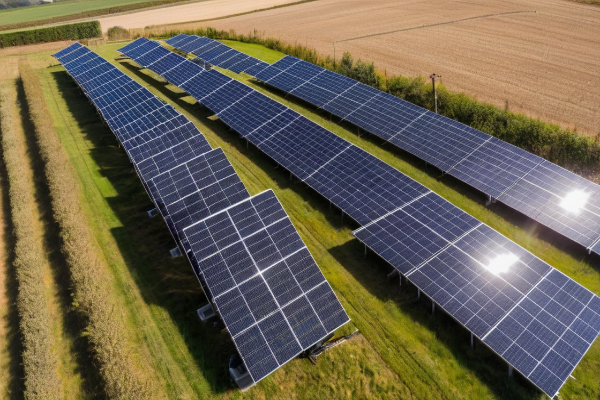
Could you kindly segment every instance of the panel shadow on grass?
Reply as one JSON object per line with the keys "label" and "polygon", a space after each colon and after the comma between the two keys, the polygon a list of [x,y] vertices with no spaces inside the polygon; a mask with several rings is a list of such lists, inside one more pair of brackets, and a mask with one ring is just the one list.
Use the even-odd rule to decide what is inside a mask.
{"label": "panel shadow on grass", "polygon": [[93,106],[89,104],[77,85],[64,70],[50,73],[84,137],[91,145],[90,155],[99,168],[101,175],[107,178],[117,194],[105,199],[123,227],[113,228],[111,232],[146,304],[155,304],[168,312],[183,338],[187,347],[195,362],[215,392],[222,392],[231,388],[227,368],[229,357],[236,352],[234,346],[227,333],[222,332],[222,325],[202,324],[194,311],[207,302],[199,284],[187,260],[183,257],[172,259],[168,251],[176,245],[161,217],[149,219],[145,211],[154,208],[126,154],[109,128],[105,126]]}

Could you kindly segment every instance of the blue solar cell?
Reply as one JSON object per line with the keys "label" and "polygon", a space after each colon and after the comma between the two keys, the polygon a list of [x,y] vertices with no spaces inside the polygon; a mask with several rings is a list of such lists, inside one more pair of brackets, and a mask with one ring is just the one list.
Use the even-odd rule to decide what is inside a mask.
{"label": "blue solar cell", "polygon": [[161,46],[156,48],[152,50],[140,57],[132,58],[140,65],[146,67],[155,62],[168,55],[173,54],[168,50]]}
{"label": "blue solar cell", "polygon": [[492,137],[473,152],[467,156],[451,169],[448,173],[494,197],[498,196],[533,169],[537,165],[541,163],[543,159],[498,139]]}
{"label": "blue solar cell", "polygon": [[191,52],[193,50],[198,47],[201,43],[205,43],[203,39],[195,36],[192,36],[190,40],[186,40],[185,42],[181,42],[176,45],[175,47],[187,53]]}
{"label": "blue solar cell", "polygon": [[328,90],[336,94],[341,94],[353,86],[357,84],[357,81],[335,73],[326,69],[324,72],[320,74],[309,82],[314,85]]}
{"label": "blue solar cell", "polygon": [[274,63],[272,65],[278,69],[282,70],[282,71],[287,69],[296,64],[300,63],[304,62],[303,61],[296,57],[290,56],[291,55],[286,55],[286,56],[280,59]]}
{"label": "blue solar cell", "polygon": [[234,338],[238,350],[245,363],[248,370],[254,382],[257,382],[279,367],[279,365],[276,360],[259,328],[255,326],[246,331]]}
{"label": "blue solar cell", "polygon": [[[428,112],[413,123],[407,126],[395,135],[389,141],[445,171],[450,169],[490,138],[490,136],[452,120],[434,113]],[[444,139],[440,141],[440,132],[443,132]]]}
{"label": "blue solar cell", "polygon": [[338,96],[334,93],[324,89],[320,88],[309,83],[306,83],[289,92],[294,95],[319,107],[323,107],[323,106],[331,101]]}
{"label": "blue solar cell", "polygon": [[223,54],[230,51],[232,49],[227,46],[219,43],[218,45],[207,51],[202,54],[201,58],[208,62],[212,62],[213,59],[216,59]]}
{"label": "blue solar cell", "polygon": [[205,72],[205,70],[199,66],[193,63],[189,62],[182,62],[164,74],[165,79],[177,86],[180,86],[187,81],[201,73]]}
{"label": "blue solar cell", "polygon": [[190,37],[189,35],[185,34],[179,34],[177,35],[172,37],[166,40],[167,43],[172,46],[176,47],[176,44]]}
{"label": "blue solar cell", "polygon": [[122,53],[124,54],[133,59],[134,59],[138,58],[147,53],[160,47],[162,46],[156,42],[152,41],[148,41],[139,46],[136,47],[130,50],[126,53]]}
{"label": "blue solar cell", "polygon": [[202,99],[202,104],[204,105],[217,114],[218,114],[223,110],[227,108],[240,99],[252,92],[254,90],[238,81],[232,80],[231,81],[222,86],[211,94]]}
{"label": "blue solar cell", "polygon": [[269,80],[268,83],[278,88],[287,92],[291,92],[293,90],[297,88],[305,83],[305,81],[292,75],[285,72],[282,72]]}
{"label": "blue solar cell", "polygon": [[269,64],[259,60],[257,63],[244,69],[243,72],[247,73],[248,75],[255,76],[263,70],[269,66]]}
{"label": "blue solar cell", "polygon": [[64,56],[73,51],[81,47],[84,47],[79,43],[77,42],[63,49],[58,52],[53,54],[53,57],[60,59]]}
{"label": "blue solar cell", "polygon": [[213,58],[209,61],[214,65],[219,66],[223,63],[227,61],[231,58],[237,55],[242,54],[238,51],[233,49],[229,49],[218,56]]}
{"label": "blue solar cell", "polygon": [[283,72],[282,70],[271,65],[268,65],[267,67],[263,69],[259,72],[255,74],[250,74],[261,80],[264,82],[267,82],[274,77],[279,74]]}
{"label": "blue solar cell", "polygon": [[[429,190],[368,153],[340,139],[327,131],[328,135],[318,131],[314,132],[322,139],[309,138],[309,143],[302,142],[299,138],[289,133],[287,128],[276,137],[287,135],[288,141],[297,143],[307,148],[306,152],[311,152],[317,171],[306,168],[309,177],[304,179],[307,183],[358,222],[363,225],[394,210],[420,195],[428,192]],[[327,152],[321,149],[326,142],[330,148]],[[295,147],[289,145],[290,149],[294,152]],[[326,136],[336,137],[336,141]],[[298,151],[298,156],[304,155]],[[270,145],[271,140],[265,142]],[[318,167],[325,165],[322,169]]]}
{"label": "blue solar cell", "polygon": [[234,72],[239,74],[239,73],[243,72],[253,66],[258,65],[262,62],[252,57],[248,57],[244,59],[243,59],[227,68]]}
{"label": "blue solar cell", "polygon": [[327,332],[323,326],[308,300],[304,296],[297,299],[283,308],[283,312],[287,320],[289,321],[295,335],[304,349],[314,344],[327,335]]}
{"label": "blue solar cell", "polygon": [[281,365],[290,360],[300,353],[302,349],[295,337],[282,313],[279,311],[265,319],[258,324],[260,330],[278,362]]}
{"label": "blue solar cell", "polygon": [[169,53],[169,54],[153,63],[147,67],[160,75],[161,75],[174,68],[180,64],[184,62],[185,59],[173,53]]}
{"label": "blue solar cell", "polygon": [[219,67],[229,69],[234,65],[242,61],[249,59],[250,57],[240,52],[236,52],[238,53],[231,57],[227,60],[220,63],[219,62]]}
{"label": "blue solar cell", "polygon": [[[308,81],[318,75],[324,72],[325,69],[316,65],[309,63],[305,61],[300,61],[293,64],[286,69],[279,61],[273,65],[281,69],[285,69],[285,73],[286,72],[306,81]],[[280,61],[284,60],[286,57]]]}
{"label": "blue solar cell", "polygon": [[213,41],[206,42],[208,41],[202,41],[197,43],[202,43],[196,45],[193,50],[193,54],[197,56],[202,58],[202,56],[210,51],[215,48],[220,46],[221,44],[220,42],[212,40]]}
{"label": "blue solar cell", "polygon": [[179,86],[195,98],[200,101],[204,98],[231,81],[232,79],[225,76],[214,70],[208,70],[199,75],[197,75]]}

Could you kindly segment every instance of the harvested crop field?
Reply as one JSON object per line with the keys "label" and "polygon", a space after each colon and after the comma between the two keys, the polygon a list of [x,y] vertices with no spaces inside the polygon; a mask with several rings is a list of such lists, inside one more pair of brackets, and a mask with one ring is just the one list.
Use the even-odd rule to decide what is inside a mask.
{"label": "harvested crop field", "polygon": [[354,57],[375,62],[377,68],[392,74],[429,76],[433,72],[442,75],[442,82],[451,90],[461,91],[488,102],[568,127],[590,136],[600,135],[600,62],[600,7],[563,0],[516,0],[505,2],[491,2],[480,0],[461,2],[447,0],[425,1],[394,1],[388,0],[356,1],[323,0],[203,23],[221,29],[234,29],[239,33],[247,33],[256,29],[266,36],[315,47],[323,55],[334,55],[334,45],[338,61],[344,51],[350,51]]}
{"label": "harvested crop field", "polygon": [[245,0],[210,0],[212,1],[201,2],[163,8],[103,17],[98,19],[104,32],[114,26],[120,26],[126,28],[140,28],[151,25],[167,24],[178,23],[188,21],[198,21],[251,12],[256,10],[274,7],[297,2],[296,0],[257,0],[253,1]]}

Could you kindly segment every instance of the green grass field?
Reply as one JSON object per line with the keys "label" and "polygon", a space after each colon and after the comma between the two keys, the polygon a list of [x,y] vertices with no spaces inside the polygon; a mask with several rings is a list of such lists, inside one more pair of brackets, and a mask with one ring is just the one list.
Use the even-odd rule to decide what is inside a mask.
{"label": "green grass field", "polygon": [[14,24],[43,20],[75,14],[108,8],[148,2],[149,0],[67,0],[56,3],[30,6],[26,7],[0,10],[0,26]]}
{"label": "green grass field", "polygon": [[[144,212],[153,207],[124,152],[64,69],[46,54],[29,55],[30,62],[37,68],[56,128],[81,182],[89,221],[111,268],[128,328],[141,352],[149,375],[157,377],[169,397],[175,399],[197,398],[306,399],[322,398],[517,399],[545,398],[520,375],[508,379],[506,364],[482,344],[470,349],[468,332],[442,312],[429,313],[429,301],[416,299],[416,289],[385,278],[392,268],[372,254],[364,255],[363,246],[349,234],[356,226],[345,218],[322,197],[280,168],[257,149],[250,146],[193,99],[147,70],[141,70],[130,61],[114,61],[121,43],[91,48],[191,119],[214,147],[221,147],[252,195],[271,187],[279,198],[352,320],[339,334],[359,329],[362,334],[319,357],[317,367],[302,359],[295,359],[242,395],[228,380],[226,363],[234,348],[230,338],[221,328],[200,323],[194,311],[207,302],[186,260],[168,258],[168,250],[175,245],[160,218],[149,219]],[[292,100],[259,84],[251,77],[225,72],[290,107],[385,161],[526,248],[596,293],[600,293],[600,276],[597,266],[598,260],[567,244],[559,237],[530,223],[498,204],[485,208],[482,195],[449,177],[439,179],[437,171],[418,160],[370,136],[357,136],[353,127],[331,121],[327,115],[318,113],[309,105]],[[596,342],[560,393],[562,398],[597,398],[600,394],[600,346]],[[260,46],[238,43],[226,43],[271,63],[284,55]],[[90,396],[93,388],[84,383],[83,387]]]}

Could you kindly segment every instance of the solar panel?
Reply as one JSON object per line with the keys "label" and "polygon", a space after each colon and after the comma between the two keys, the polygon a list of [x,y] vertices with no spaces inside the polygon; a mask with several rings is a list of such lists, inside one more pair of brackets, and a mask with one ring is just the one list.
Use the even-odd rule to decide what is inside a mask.
{"label": "solar panel", "polygon": [[[58,55],[68,60],[67,71],[77,71],[76,79],[126,150],[146,189],[152,197],[175,239],[188,255],[193,267],[201,282],[206,282],[207,294],[215,304],[229,330],[252,379],[257,382],[347,322],[348,317],[274,194],[270,191],[251,197],[221,149],[212,150],[206,140],[190,121],[113,66],[86,49],[73,48]],[[251,91],[248,87],[217,74],[206,72],[205,101],[216,109],[226,109],[235,98]],[[188,74],[186,80],[203,71],[178,68],[179,60],[159,51],[149,49],[148,43],[128,45],[129,54],[136,54],[134,60],[154,66],[165,74],[176,69]],[[220,237],[220,220],[225,215],[238,236],[226,247]],[[208,239],[221,246],[215,254],[206,254],[199,241],[209,244]],[[248,314],[239,320],[239,307],[235,301],[237,292]],[[220,292],[230,281],[227,274],[236,278],[234,289]],[[213,95],[224,84],[230,89],[222,96]],[[196,242],[194,250],[188,245],[187,234]],[[200,225],[213,235],[203,237]],[[272,359],[265,362],[266,351]],[[243,279],[244,272],[253,274]]]}
{"label": "solar panel", "polygon": [[[532,294],[556,271],[525,250],[387,165],[294,112],[255,91],[236,100],[235,91],[228,92],[228,83],[212,94],[213,100],[220,107],[228,103],[233,104],[217,114],[221,119],[254,143],[260,149],[333,202],[339,201],[342,209],[365,226],[354,234],[396,267],[437,303],[487,344],[486,339]],[[530,335],[525,328],[521,332],[511,331],[513,340],[521,349],[505,355],[507,360],[547,394],[554,395],[550,377],[556,376],[560,385],[565,381],[564,366],[558,368],[557,357],[543,365],[550,375],[532,371],[514,360],[528,353],[541,365],[547,355],[533,355],[538,349],[534,342],[517,342],[518,337]],[[426,124],[446,124],[454,136],[457,150],[474,154],[476,150],[491,151],[481,146],[489,142],[474,130],[456,128],[453,124],[424,114]],[[600,330],[592,328],[597,314],[592,310],[581,329],[593,340]],[[515,173],[528,171],[530,159],[513,157],[514,164],[505,161]],[[563,358],[578,361],[581,357],[554,344],[548,344],[548,349]],[[250,320],[247,313],[231,321],[231,332],[241,332]],[[452,167],[453,158],[445,151],[428,144],[423,151],[435,151],[441,160]],[[206,232],[198,242],[207,253],[215,255],[219,247],[204,241],[207,236]],[[229,246],[233,231],[222,229],[214,243],[222,240],[225,247]],[[211,69],[211,76],[204,74],[197,76],[193,84],[205,85],[219,73]],[[354,90],[365,98],[374,93],[354,85],[345,90]],[[232,296],[238,300],[242,294],[234,290],[235,284],[231,280],[230,285],[219,289],[236,292]],[[561,321],[556,308],[550,307],[546,311],[554,320]],[[490,142],[490,150],[497,143]],[[376,211],[369,214],[360,210]],[[381,96],[375,95],[369,102]]]}
{"label": "solar panel", "polygon": [[146,67],[151,64],[159,60],[164,57],[173,53],[161,46],[148,52],[141,57],[136,58],[136,62],[140,65]]}
{"label": "solar panel", "polygon": [[[552,193],[555,198],[563,198],[551,184],[540,183],[539,188],[520,181],[523,176],[541,162],[541,158],[446,117],[435,114],[388,94],[291,56],[287,56],[260,71],[247,71],[265,82],[311,103],[380,137],[413,154],[494,198],[500,197],[514,185],[515,189],[503,196],[508,205],[594,251],[600,248],[597,244],[600,237],[597,233],[600,212],[585,207],[580,216],[565,216],[564,211],[558,208],[554,202],[547,206],[545,212],[539,213],[529,204],[533,201],[538,205],[543,194]],[[573,173],[571,178],[574,182],[581,178]]]}
{"label": "solar panel", "polygon": [[[600,299],[575,282],[498,233],[432,193],[428,193],[399,209],[355,231],[354,235],[396,268],[440,306],[552,398],[571,373],[600,331]],[[573,337],[570,342],[577,341],[578,351],[561,338],[566,334]],[[574,322],[585,308],[586,317]]]}
{"label": "solar panel", "polygon": [[172,46],[174,46],[185,39],[189,38],[189,35],[183,34],[179,34],[177,35],[172,37],[166,40],[166,44],[167,43]]}
{"label": "solar panel", "polygon": [[258,382],[279,367],[313,345],[349,320],[346,314],[281,206],[271,191],[266,191],[229,208],[185,229],[184,233],[191,247],[189,254],[196,261],[198,275],[204,279],[214,299],[218,310],[254,382]]}
{"label": "solar panel", "polygon": [[185,248],[187,248],[183,235],[183,229],[211,215],[243,200],[250,197],[244,185],[221,149],[214,149],[178,165],[152,178],[148,183],[149,190],[167,223],[176,233]]}

